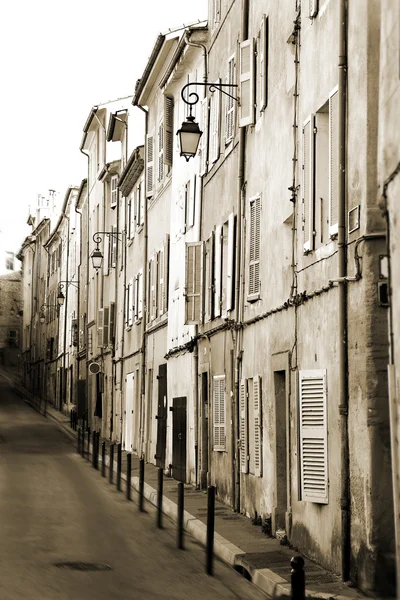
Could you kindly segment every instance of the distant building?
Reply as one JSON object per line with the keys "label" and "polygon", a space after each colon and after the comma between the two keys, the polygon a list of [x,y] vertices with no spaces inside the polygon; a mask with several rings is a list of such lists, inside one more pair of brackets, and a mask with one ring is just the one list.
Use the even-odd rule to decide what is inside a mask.
{"label": "distant building", "polygon": [[3,231],[0,230],[0,275],[11,273],[20,270],[21,265],[14,252],[8,245],[4,235]]}
{"label": "distant building", "polygon": [[20,345],[22,317],[22,293],[21,272],[11,272],[0,276],[0,364],[5,366],[10,365],[17,365]]}

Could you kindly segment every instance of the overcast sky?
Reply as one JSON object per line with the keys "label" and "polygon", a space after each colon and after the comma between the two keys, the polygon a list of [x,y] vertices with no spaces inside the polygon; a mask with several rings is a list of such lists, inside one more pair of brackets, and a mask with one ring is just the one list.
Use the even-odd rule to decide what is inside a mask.
{"label": "overcast sky", "polygon": [[200,20],[207,18],[207,0],[78,0],[59,2],[52,0],[21,0],[3,3],[1,13],[0,54],[1,83],[0,104],[2,121],[1,132],[1,162],[2,178],[0,212],[0,228],[7,241],[10,250],[18,250],[30,228],[25,225],[29,205],[35,206],[38,193],[47,194],[47,189],[55,189],[63,195],[70,184],[79,185],[86,172],[86,159],[79,151],[83,127],[92,106],[116,98],[132,95],[136,80],[141,76],[158,34]]}

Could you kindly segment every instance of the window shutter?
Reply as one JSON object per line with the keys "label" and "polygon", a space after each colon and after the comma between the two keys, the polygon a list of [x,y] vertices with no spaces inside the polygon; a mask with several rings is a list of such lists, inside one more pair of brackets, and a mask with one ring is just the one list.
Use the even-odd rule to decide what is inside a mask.
{"label": "window shutter", "polygon": [[213,376],[213,451],[226,451],[226,427],[225,394],[225,375]]}
{"label": "window shutter", "polygon": [[254,124],[254,43],[253,38],[240,43],[240,111],[239,126],[241,127]]}
{"label": "window shutter", "polygon": [[[235,116],[235,109],[236,103],[234,99],[228,96],[226,98],[225,139],[225,143],[226,145],[230,143],[234,136]],[[227,83],[231,85],[235,84],[235,56],[232,56],[228,62],[228,72]],[[232,95],[234,95],[234,88],[228,88],[227,91]]]}
{"label": "window shutter", "polygon": [[103,325],[104,321],[103,316],[103,309],[101,308],[102,309],[98,309],[97,318],[97,346],[102,348],[103,344]]}
{"label": "window shutter", "polygon": [[260,81],[260,112],[266,108],[268,101],[268,40],[269,36],[268,25],[268,18],[263,14],[260,30],[260,48],[259,52],[260,58],[260,71],[259,75]]}
{"label": "window shutter", "polygon": [[152,322],[157,316],[157,253],[151,259],[149,264],[150,268],[150,319]]}
{"label": "window shutter", "polygon": [[110,305],[109,324],[109,340],[112,345],[114,343],[115,335],[115,303],[111,301]]}
{"label": "window shutter", "polygon": [[154,136],[152,135],[147,135],[146,158],[146,177],[147,193],[147,197],[151,197],[154,192]]}
{"label": "window shutter", "polygon": [[110,250],[111,252],[110,243],[110,239],[108,235],[104,235],[104,252],[103,267],[103,271],[104,275],[108,275],[109,273],[110,261]]}
{"label": "window shutter", "polygon": [[118,197],[118,190],[117,185],[118,177],[116,176],[112,176],[111,179],[111,207],[115,207],[117,205]]}
{"label": "window shutter", "polygon": [[164,244],[164,277],[163,298],[163,302],[164,312],[168,311],[169,286],[169,249],[170,239],[168,234],[166,240]]}
{"label": "window shutter", "polygon": [[131,279],[128,284],[128,291],[129,289],[128,298],[128,325],[131,326],[133,322],[133,279]]}
{"label": "window shutter", "polygon": [[248,432],[248,403],[247,380],[242,379],[240,383],[240,424],[239,428],[240,434],[240,467],[242,473],[248,473],[249,469],[249,463]]}
{"label": "window shutter", "polygon": [[250,227],[249,262],[249,283],[248,292],[249,296],[254,298],[259,295],[260,289],[260,236],[261,204],[261,200],[260,196],[250,198]]}
{"label": "window shutter", "polygon": [[339,147],[338,124],[339,94],[337,90],[329,97],[329,231],[330,235],[334,235],[338,233],[338,198],[339,176],[340,169],[339,160]]}
{"label": "window shutter", "polygon": [[189,189],[188,198],[188,213],[187,228],[193,227],[195,222],[195,210],[196,188],[196,176],[194,173],[191,177],[190,182],[188,182]]}
{"label": "window shutter", "polygon": [[129,325],[129,283],[126,287],[125,292],[125,324],[127,328]]}
{"label": "window shutter", "polygon": [[220,21],[221,16],[221,0],[212,0],[212,14],[213,26],[217,25]]}
{"label": "window shutter", "polygon": [[138,274],[138,319],[141,319],[143,314],[142,305],[143,307],[143,270],[141,269]]}
{"label": "window shutter", "polygon": [[221,316],[222,273],[221,267],[222,259],[222,242],[221,238],[222,232],[222,226],[217,226],[215,230],[215,238],[214,261],[214,316],[216,317]]}
{"label": "window shutter", "polygon": [[309,16],[310,18],[314,18],[317,16],[318,12],[318,0],[309,0]]}
{"label": "window shutter", "polygon": [[158,302],[157,300],[159,315],[163,315],[165,311],[164,308],[164,269],[165,265],[164,256],[164,251],[165,251],[164,247],[159,251],[158,256],[158,266],[159,264],[158,273]]}
{"label": "window shutter", "polygon": [[110,324],[110,311],[109,307],[104,307],[103,312],[103,346],[106,347],[109,345],[110,337],[109,338]]}
{"label": "window shutter", "polygon": [[138,225],[143,225],[144,221],[144,212],[145,208],[143,182],[141,182],[139,187],[140,199],[139,206],[140,212],[139,216]]}
{"label": "window shutter", "polygon": [[235,241],[235,215],[231,213],[228,219],[228,234],[227,257],[227,287],[226,310],[231,311],[234,305],[234,263]]}
{"label": "window shutter", "polygon": [[174,107],[173,98],[164,95],[164,163],[169,166],[172,166],[173,156],[173,109]]}
{"label": "window shutter", "polygon": [[254,422],[254,472],[255,476],[262,477],[262,409],[261,386],[261,377],[256,375],[253,379],[253,400]]}
{"label": "window shutter", "polygon": [[[117,253],[117,239],[116,235],[113,235],[112,235],[109,242],[111,250],[110,255],[110,267],[112,268],[116,267]],[[112,226],[111,230],[113,234],[117,233],[116,232],[116,227]]]}
{"label": "window shutter", "polygon": [[186,243],[186,281],[185,324],[197,324],[201,323],[202,317],[202,288],[203,266],[203,242]]}
{"label": "window shutter", "polygon": [[314,214],[314,140],[314,132],[315,120],[314,115],[311,115],[304,125],[303,130],[303,220],[304,242],[304,252],[306,253],[313,250],[314,244],[313,226]]}
{"label": "window shutter", "polygon": [[135,196],[133,191],[130,196],[130,206],[131,204],[130,213],[130,221],[131,239],[134,238],[135,234],[136,224],[136,201]]}
{"label": "window shutter", "polygon": [[[214,91],[211,95],[210,102],[210,143],[209,160],[211,164],[216,162],[218,160],[220,152],[220,113],[221,95],[218,91]],[[220,78],[217,83],[221,82]]]}
{"label": "window shutter", "polygon": [[209,116],[208,111],[208,99],[204,98],[201,102],[200,111],[200,128],[203,133],[200,139],[199,158],[200,156],[200,166],[199,175],[202,176],[207,173],[207,160],[208,138],[208,120]]}
{"label": "window shutter", "polygon": [[327,449],[327,413],[326,370],[299,371],[300,429],[300,454],[301,476],[301,499],[305,501],[328,504],[328,472]]}
{"label": "window shutter", "polygon": [[138,279],[138,275],[134,278],[133,299],[133,318],[135,323],[138,319],[138,308],[139,310],[138,303],[138,287],[139,283]]}
{"label": "window shutter", "polygon": [[207,301],[205,319],[207,322],[213,318],[213,311],[214,289],[214,235],[213,231],[211,235],[207,242],[207,267],[206,265],[207,279],[206,283],[207,287]]}
{"label": "window shutter", "polygon": [[158,182],[162,182],[164,178],[164,125],[162,120],[159,125],[158,132]]}

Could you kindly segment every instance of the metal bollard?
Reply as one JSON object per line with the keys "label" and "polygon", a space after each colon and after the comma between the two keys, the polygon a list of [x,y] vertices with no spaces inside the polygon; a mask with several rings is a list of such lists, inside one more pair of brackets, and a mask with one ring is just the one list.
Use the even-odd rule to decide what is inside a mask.
{"label": "metal bollard", "polygon": [[122,447],[120,442],[117,446],[117,479],[116,484],[118,492],[119,491],[121,490],[121,478],[122,458]]}
{"label": "metal bollard", "polygon": [[72,423],[72,408],[70,411],[70,426],[72,429],[73,424]]}
{"label": "metal bollard", "polygon": [[104,440],[102,443],[102,462],[101,473],[104,478],[106,474],[106,465],[105,461],[106,449],[106,445]]}
{"label": "metal bollard", "polygon": [[96,435],[95,454],[95,469],[98,470],[99,457],[99,453],[100,435],[100,431],[98,431]]}
{"label": "metal bollard", "polygon": [[207,533],[206,556],[206,573],[209,575],[213,575],[213,563],[214,541],[215,512],[215,486],[209,486],[207,492]]}
{"label": "metal bollard", "polygon": [[97,432],[95,431],[93,431],[92,436],[92,467],[95,468],[96,460],[96,446]]}
{"label": "metal bollard", "polygon": [[144,512],[144,458],[140,459],[139,470],[139,511]]}
{"label": "metal bollard", "polygon": [[184,486],[183,482],[178,482],[178,490],[177,525],[177,549],[184,549],[183,537],[184,533],[183,523],[184,519]]}
{"label": "metal bollard", "polygon": [[131,500],[131,462],[132,456],[131,454],[127,454],[127,462],[126,483],[126,496],[127,500]]}
{"label": "metal bollard", "polygon": [[85,431],[83,427],[81,429],[81,444],[80,448],[81,452],[81,456],[84,457],[84,453],[85,435]]}
{"label": "metal bollard", "polygon": [[74,427],[73,427],[76,432],[77,429],[77,421],[78,423],[77,417],[77,413],[75,410],[73,413],[73,421]]}
{"label": "metal bollard", "polygon": [[305,582],[304,563],[304,559],[300,556],[296,556],[291,558],[291,564],[292,568],[291,573],[291,596],[292,600],[305,600]]}
{"label": "metal bollard", "polygon": [[158,472],[158,479],[157,502],[157,526],[158,528],[162,528],[162,509],[163,487],[163,469],[159,467]]}
{"label": "metal bollard", "polygon": [[79,426],[78,430],[77,443],[77,451],[80,455],[81,453],[81,429]]}
{"label": "metal bollard", "polygon": [[112,442],[110,445],[110,452],[109,471],[109,483],[113,483],[113,472],[114,452],[114,445]]}
{"label": "metal bollard", "polygon": [[91,431],[89,426],[87,429],[88,436],[87,445],[88,443],[87,454],[87,459],[90,460],[90,443]]}

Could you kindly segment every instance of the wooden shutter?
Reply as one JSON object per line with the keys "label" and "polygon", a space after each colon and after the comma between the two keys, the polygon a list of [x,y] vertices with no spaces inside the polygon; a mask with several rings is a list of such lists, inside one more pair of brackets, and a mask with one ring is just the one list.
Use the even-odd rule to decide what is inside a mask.
{"label": "wooden shutter", "polygon": [[253,401],[254,423],[254,472],[255,476],[262,477],[262,409],[261,386],[261,377],[256,375],[253,379]]}
{"label": "wooden shutter", "polygon": [[309,16],[310,18],[314,18],[317,16],[318,12],[318,0],[309,0]]}
{"label": "wooden shutter", "polygon": [[126,287],[125,292],[125,324],[127,328],[129,325],[129,283]]}
{"label": "wooden shutter", "polygon": [[254,124],[254,43],[253,38],[240,43],[240,109],[239,126],[241,127]]}
{"label": "wooden shutter", "polygon": [[240,407],[239,432],[240,436],[240,467],[242,473],[248,473],[249,469],[249,459],[248,436],[248,403],[247,380],[243,378],[240,383],[240,399],[239,397]]}
{"label": "wooden shutter", "polygon": [[138,226],[143,225],[144,221],[145,200],[144,195],[144,185],[142,181],[139,185],[140,202],[139,203],[139,215]]}
{"label": "wooden shutter", "polygon": [[104,307],[103,312],[103,346],[106,347],[109,345],[110,337],[109,338],[110,324],[110,311],[109,307]]}
{"label": "wooden shutter", "polygon": [[222,286],[222,227],[218,225],[215,230],[214,258],[214,317],[221,316],[221,308]]}
{"label": "wooden shutter", "polygon": [[[234,136],[235,118],[235,111],[236,101],[230,97],[226,97],[226,106],[225,129],[225,144],[229,144],[232,140]],[[235,84],[235,54],[228,60],[228,72],[227,83],[231,85]],[[233,96],[235,95],[234,88],[227,88],[228,93]]]}
{"label": "wooden shutter", "polygon": [[[209,160],[211,164],[216,162],[218,160],[220,152],[220,115],[221,93],[215,90],[211,95],[210,102],[210,137]],[[220,78],[217,83],[221,83]]]}
{"label": "wooden shutter", "polygon": [[260,112],[266,108],[268,101],[268,43],[269,33],[268,26],[269,24],[267,16],[263,14],[260,30],[260,42],[259,57],[260,71],[259,75],[260,87]]}
{"label": "wooden shutter", "polygon": [[103,271],[104,275],[108,275],[109,273],[110,261],[110,252],[111,250],[110,239],[108,235],[104,235],[104,252],[103,267]]}
{"label": "wooden shutter", "polygon": [[157,253],[150,260],[149,267],[150,265],[150,282],[149,280],[150,286],[150,321],[154,320],[157,316]]}
{"label": "wooden shutter", "polygon": [[103,344],[103,326],[104,320],[103,309],[101,308],[102,309],[98,309],[97,316],[97,346],[102,348]]}
{"label": "wooden shutter", "polygon": [[329,99],[329,231],[330,235],[334,235],[338,233],[338,193],[340,168],[339,161],[339,145],[338,124],[339,102],[339,95],[336,89]]}
{"label": "wooden shutter", "polygon": [[138,279],[138,275],[134,278],[133,283],[134,283],[133,292],[133,317],[135,323],[138,319],[138,286],[139,282]]}
{"label": "wooden shutter", "polygon": [[214,282],[214,234],[212,233],[206,243],[206,274],[207,298],[205,314],[205,320],[208,321],[213,318],[213,308],[214,290],[213,286]]}
{"label": "wooden shutter", "polygon": [[203,242],[186,243],[186,281],[185,324],[199,324],[202,320],[202,294],[203,262]]}
{"label": "wooden shutter", "polygon": [[130,199],[131,208],[130,209],[130,222],[131,238],[134,238],[135,234],[136,224],[137,226],[136,217],[136,200],[134,192],[131,192]]}
{"label": "wooden shutter", "polygon": [[327,448],[327,413],[326,370],[299,371],[300,429],[300,455],[301,477],[301,500],[324,504],[328,503],[328,471]]}
{"label": "wooden shutter", "polygon": [[227,279],[226,286],[227,284],[226,299],[226,311],[232,311],[234,304],[234,263],[235,241],[235,215],[231,213],[228,219],[228,234],[227,257]]}
{"label": "wooden shutter", "polygon": [[260,288],[260,234],[261,228],[260,224],[261,216],[261,196],[257,196],[250,199],[250,227],[249,258],[249,273],[248,296],[253,299],[259,296]]}
{"label": "wooden shutter", "polygon": [[169,166],[172,166],[173,156],[173,111],[174,107],[173,98],[164,95],[164,163]]}
{"label": "wooden shutter", "polygon": [[117,238],[115,234],[116,233],[116,227],[112,226],[111,230],[113,234],[110,238],[110,267],[112,268],[116,267],[117,255]]}
{"label": "wooden shutter", "polygon": [[159,124],[158,133],[158,182],[162,182],[164,178],[164,125],[162,120]]}
{"label": "wooden shutter", "polygon": [[138,315],[138,319],[141,319],[143,314],[142,305],[143,307],[143,270],[141,269],[138,274],[138,309],[137,313]]}
{"label": "wooden shutter", "polygon": [[164,245],[160,251],[159,250],[158,257],[158,302],[157,300],[159,316],[165,313],[164,306],[164,271],[165,265],[164,256],[165,250]]}
{"label": "wooden shutter", "polygon": [[115,303],[111,301],[110,305],[109,322],[109,340],[112,345],[114,343],[115,335]]}
{"label": "wooden shutter", "polygon": [[151,197],[154,192],[154,135],[147,135],[146,156],[146,175],[147,197]]}
{"label": "wooden shutter", "polygon": [[164,312],[168,311],[169,287],[169,258],[170,242],[170,238],[167,234],[166,239],[164,246],[164,275],[163,298],[163,302]]}
{"label": "wooden shutter", "polygon": [[208,140],[208,121],[209,117],[208,104],[208,99],[204,98],[201,102],[200,111],[200,128],[203,133],[200,139],[200,145],[199,152],[200,162],[199,175],[202,176],[207,173],[207,162]]}
{"label": "wooden shutter", "polygon": [[125,441],[125,450],[130,451],[133,449],[133,438],[134,416],[134,373],[127,373],[125,383],[126,381],[125,390],[125,411],[124,417]]}
{"label": "wooden shutter", "polygon": [[315,187],[314,182],[315,178],[314,159],[315,133],[314,135],[315,119],[314,115],[311,115],[309,119],[305,122],[303,129],[303,222],[304,242],[303,246],[305,254],[314,249],[314,244],[313,225],[314,219],[314,199]]}
{"label": "wooden shutter", "polygon": [[111,179],[111,185],[110,183],[111,189],[111,207],[115,207],[117,205],[118,197],[118,190],[117,185],[118,177],[116,176],[112,176]]}
{"label": "wooden shutter", "polygon": [[226,419],[225,396],[225,375],[213,376],[213,451],[226,451]]}

